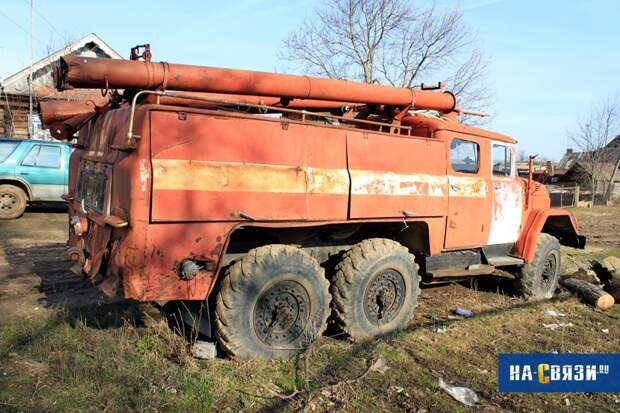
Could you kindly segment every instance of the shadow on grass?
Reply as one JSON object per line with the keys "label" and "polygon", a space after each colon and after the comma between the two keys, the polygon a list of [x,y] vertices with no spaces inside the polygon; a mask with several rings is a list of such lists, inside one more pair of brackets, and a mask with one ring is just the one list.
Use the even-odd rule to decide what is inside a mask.
{"label": "shadow on grass", "polygon": [[[353,343],[346,349],[338,355],[338,365],[343,366],[355,365],[356,360],[363,358],[368,360],[377,356],[377,347],[382,343],[390,343],[400,335],[423,329],[435,328],[439,326],[446,326],[467,321],[463,319],[446,319],[444,320],[434,320],[415,323],[400,332],[397,336],[365,341],[358,343]],[[516,310],[523,309],[532,309],[548,303],[562,302],[573,299],[572,295],[563,294],[555,298],[528,302],[524,301],[500,308],[487,310],[476,313],[475,318],[482,319],[496,316]],[[400,348],[417,364],[437,380],[440,374],[431,367],[435,363],[432,359],[416,353],[410,348],[400,346]],[[274,399],[260,409],[259,412],[273,412],[282,411],[294,400],[305,397],[306,393],[302,392],[290,400]],[[477,390],[482,399],[507,409],[511,410],[516,407],[511,400],[507,399],[496,400],[492,391]],[[328,378],[333,378],[339,367],[329,362],[323,369],[313,375],[310,380],[317,377]],[[303,369],[298,358],[296,370]],[[425,384],[414,381],[415,385],[426,388]],[[336,336],[331,339],[342,340],[342,336]]]}

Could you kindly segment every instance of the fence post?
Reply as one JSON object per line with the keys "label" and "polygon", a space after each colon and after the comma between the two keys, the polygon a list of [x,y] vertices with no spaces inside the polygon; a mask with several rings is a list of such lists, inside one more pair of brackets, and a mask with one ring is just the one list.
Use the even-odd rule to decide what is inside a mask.
{"label": "fence post", "polygon": [[580,189],[579,185],[576,185],[575,189],[574,198],[574,202],[573,206],[577,206],[579,201]]}

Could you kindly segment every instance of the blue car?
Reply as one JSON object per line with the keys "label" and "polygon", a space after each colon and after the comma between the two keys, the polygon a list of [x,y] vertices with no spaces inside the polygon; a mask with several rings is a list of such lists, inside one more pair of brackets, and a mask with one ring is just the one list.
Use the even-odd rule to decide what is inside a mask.
{"label": "blue car", "polygon": [[0,219],[12,219],[20,217],[23,213],[28,203],[56,201],[63,201],[62,195],[67,193],[68,182],[69,159],[71,152],[71,146],[62,143],[46,141],[10,139],[0,138]]}

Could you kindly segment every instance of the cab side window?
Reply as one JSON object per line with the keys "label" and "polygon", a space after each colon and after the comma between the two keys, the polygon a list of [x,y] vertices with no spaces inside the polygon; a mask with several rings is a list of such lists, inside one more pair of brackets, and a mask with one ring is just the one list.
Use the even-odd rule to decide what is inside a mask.
{"label": "cab side window", "polygon": [[43,145],[34,145],[26,156],[22,162],[22,166],[29,166],[53,168],[60,168],[61,160],[61,148],[57,146]]}
{"label": "cab side window", "polygon": [[474,142],[455,138],[452,140],[450,148],[451,163],[452,169],[456,172],[473,173],[477,173],[479,169],[479,145]]}
{"label": "cab side window", "polygon": [[497,144],[493,144],[492,158],[493,168],[493,175],[498,176],[511,176],[512,155],[512,151],[508,146]]}

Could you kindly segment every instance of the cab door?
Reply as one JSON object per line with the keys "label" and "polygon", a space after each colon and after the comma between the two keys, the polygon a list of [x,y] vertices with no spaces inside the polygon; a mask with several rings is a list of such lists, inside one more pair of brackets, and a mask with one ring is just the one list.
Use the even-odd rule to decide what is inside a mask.
{"label": "cab door", "polygon": [[452,134],[445,137],[448,160],[447,165],[448,195],[448,214],[446,220],[445,249],[456,249],[477,247],[485,244],[488,236],[489,228],[490,203],[488,186],[489,176],[488,168],[489,160],[488,140],[468,135],[460,135],[446,131],[445,134]]}
{"label": "cab door", "polygon": [[514,165],[515,150],[514,145],[492,140],[491,145],[492,166],[491,175],[493,204],[488,245],[501,244],[511,244],[517,241],[521,230],[524,200],[524,187],[522,181],[516,177],[516,169]]}
{"label": "cab door", "polygon": [[27,181],[32,189],[32,196],[34,201],[62,201],[61,197],[66,191],[66,168],[61,146],[50,144],[38,143],[32,145],[24,157],[15,169],[15,174]]}

